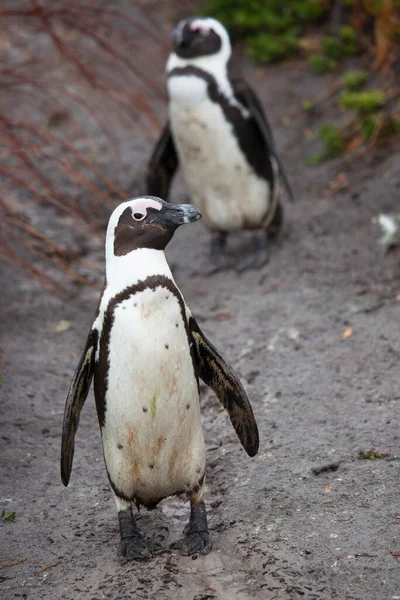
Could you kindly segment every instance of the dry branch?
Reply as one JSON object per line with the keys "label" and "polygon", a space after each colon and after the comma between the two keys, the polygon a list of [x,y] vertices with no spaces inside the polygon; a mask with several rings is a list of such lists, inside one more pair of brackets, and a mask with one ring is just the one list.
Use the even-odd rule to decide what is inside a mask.
{"label": "dry branch", "polygon": [[[7,197],[16,193],[22,207],[49,204],[55,211],[87,223],[89,233],[105,227],[100,218],[106,208],[109,213],[117,201],[128,198],[127,186],[132,182],[126,156],[122,156],[121,145],[124,136],[137,136],[139,132],[153,140],[162,125],[155,110],[165,98],[162,70],[167,52],[167,35],[160,34],[160,25],[152,14],[157,3],[119,2],[103,3],[86,0],[71,2],[67,0],[6,0],[0,8],[0,16],[6,25],[1,35],[9,49],[0,61],[0,145],[2,162],[0,166],[0,218],[2,222],[0,244],[0,258],[13,262],[23,268],[42,285],[48,288],[61,287],[52,274],[55,267],[74,279],[83,282],[83,278],[71,263],[74,257],[43,231],[39,231],[29,223],[26,217],[10,208]],[[99,135],[104,135],[107,141],[107,170],[100,158]],[[29,255],[40,255],[42,267],[32,266]],[[92,149],[90,157],[82,148],[82,144]],[[59,130],[55,133],[50,130],[54,126]]]}

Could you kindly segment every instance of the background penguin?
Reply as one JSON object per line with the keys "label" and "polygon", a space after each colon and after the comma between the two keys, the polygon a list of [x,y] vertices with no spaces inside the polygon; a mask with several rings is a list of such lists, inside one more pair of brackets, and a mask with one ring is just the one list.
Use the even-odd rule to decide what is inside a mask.
{"label": "background penguin", "polygon": [[[182,20],[173,32],[174,50],[167,62],[167,87],[169,99],[169,118],[149,162],[147,178],[148,193],[167,198],[170,185],[179,162],[182,167],[192,202],[199,208],[212,232],[211,260],[216,270],[228,264],[224,255],[227,233],[240,229],[264,228],[271,236],[279,232],[283,218],[283,211],[278,199],[280,178],[282,178],[291,201],[293,196],[285,173],[276,151],[271,130],[257,96],[243,80],[229,79],[227,67],[231,52],[229,36],[223,25],[211,17]],[[239,270],[262,266],[268,259],[267,234],[257,256],[247,256],[236,265]]]}
{"label": "background penguin", "polygon": [[203,499],[205,474],[205,449],[200,417],[198,377],[211,387],[228,413],[242,445],[250,456],[257,454],[259,443],[258,430],[248,398],[236,374],[201,332],[175,283],[165,257],[164,250],[179,225],[199,220],[201,214],[191,205],[173,205],[153,196],[130,200],[120,205],[111,216],[106,235],[106,279],[98,310],[70,388],[66,403],[62,436],[61,461],[61,475],[64,485],[68,485],[72,466],[75,436],[81,411],[94,375],[94,391],[108,477],[116,500],[121,535],[120,554],[129,559],[148,557],[153,547],[138,530],[131,508],[132,504],[153,509],[161,499],[171,495],[185,493],[191,504],[190,522],[184,532],[184,537],[173,545],[183,554],[208,553],[212,547]]}

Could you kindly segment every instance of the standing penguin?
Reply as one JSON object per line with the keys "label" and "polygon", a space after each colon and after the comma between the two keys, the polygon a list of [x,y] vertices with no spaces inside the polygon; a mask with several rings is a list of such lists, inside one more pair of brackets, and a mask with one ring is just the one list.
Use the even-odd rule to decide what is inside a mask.
{"label": "standing penguin", "polygon": [[291,200],[293,196],[284,170],[277,154],[271,130],[257,96],[243,80],[229,78],[227,68],[232,51],[228,34],[222,23],[210,18],[196,18],[181,21],[173,32],[174,49],[167,62],[167,88],[169,99],[169,118],[149,162],[147,177],[148,193],[167,198],[170,185],[179,162],[182,167],[191,200],[202,213],[212,233],[211,260],[215,271],[228,265],[224,251],[228,233],[236,230],[263,228],[266,234],[257,256],[244,257],[237,265],[238,270],[262,266],[268,259],[268,237],[278,233],[283,222],[283,210],[278,198],[281,177]]}
{"label": "standing penguin", "polygon": [[96,318],[91,329],[67,397],[63,424],[61,458],[61,479],[68,486],[72,466],[75,436],[81,411],[94,375],[94,392],[107,472],[117,506],[121,538],[119,554],[129,559],[145,559],[151,554],[152,544],[139,532],[131,508],[133,504],[153,509],[164,497],[185,493],[191,504],[190,521],[184,532],[184,537],[172,546],[183,554],[208,553],[212,547],[204,504],[205,448],[200,416],[199,393],[199,377],[213,390],[228,413],[241,443],[250,456],[257,454],[259,443],[258,430],[247,395],[236,374],[201,332],[174,281],[164,253],[165,248],[179,225],[199,220],[201,215],[195,206],[170,204],[156,197],[141,197],[124,202],[111,214],[106,237],[106,279]]}

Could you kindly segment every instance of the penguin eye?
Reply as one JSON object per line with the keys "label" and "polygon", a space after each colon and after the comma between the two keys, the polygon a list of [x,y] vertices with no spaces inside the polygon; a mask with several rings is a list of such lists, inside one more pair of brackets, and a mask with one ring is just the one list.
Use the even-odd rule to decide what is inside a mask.
{"label": "penguin eye", "polygon": [[141,213],[137,212],[133,214],[133,216],[134,220],[138,221],[142,221],[145,217],[147,215],[145,215]]}
{"label": "penguin eye", "polygon": [[196,27],[192,30],[194,34],[199,34],[202,36],[207,36],[210,34],[210,30],[203,27]]}

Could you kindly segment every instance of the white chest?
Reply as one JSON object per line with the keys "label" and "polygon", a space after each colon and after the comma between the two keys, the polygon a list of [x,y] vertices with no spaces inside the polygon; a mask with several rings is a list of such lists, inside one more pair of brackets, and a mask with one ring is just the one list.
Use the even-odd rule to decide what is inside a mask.
{"label": "white chest", "polygon": [[227,120],[220,105],[210,100],[207,93],[207,84],[203,79],[196,77],[176,76],[168,79],[169,105],[169,116],[173,135],[180,161],[193,203],[200,209],[210,227],[227,231],[239,228],[260,226],[269,205],[269,185],[254,173],[241,150],[232,126]]}
{"label": "white chest", "polygon": [[204,471],[205,456],[203,436],[201,426],[197,383],[194,373],[188,340],[177,297],[169,289],[159,287],[154,290],[146,289],[121,302],[115,309],[109,344],[109,363],[106,399],[105,424],[102,430],[104,453],[108,471],[114,484],[129,497],[136,495],[146,500],[160,498],[185,490],[196,482]]}

